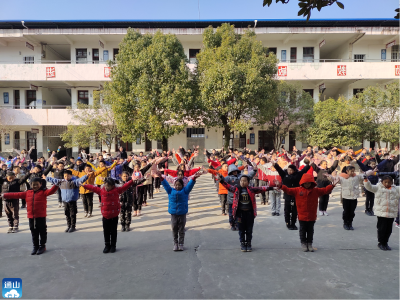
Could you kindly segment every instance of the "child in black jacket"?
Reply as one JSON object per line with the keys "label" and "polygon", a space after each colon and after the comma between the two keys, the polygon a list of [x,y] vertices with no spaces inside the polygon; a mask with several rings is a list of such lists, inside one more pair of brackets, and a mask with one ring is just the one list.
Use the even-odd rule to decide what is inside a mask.
{"label": "child in black jacket", "polygon": [[[135,193],[136,187],[134,187],[130,186],[127,190],[120,194],[120,201],[121,207],[120,216],[121,228],[121,232],[130,231],[130,228],[132,212],[133,200],[135,196]],[[129,181],[131,177],[130,176],[128,172],[124,171],[123,171],[121,175],[121,180],[119,181],[121,185],[122,186]]]}

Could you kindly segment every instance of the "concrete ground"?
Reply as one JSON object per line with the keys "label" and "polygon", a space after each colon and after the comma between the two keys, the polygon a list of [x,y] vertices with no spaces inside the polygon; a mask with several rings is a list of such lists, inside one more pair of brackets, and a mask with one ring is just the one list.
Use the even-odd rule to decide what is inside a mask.
{"label": "concrete ground", "polygon": [[78,199],[77,233],[63,233],[66,223],[62,208],[58,208],[56,196],[49,197],[47,222],[48,228],[47,251],[41,256],[31,256],[32,243],[25,210],[21,210],[20,233],[7,234],[6,217],[0,218],[0,277],[22,278],[23,288],[23,298],[122,298],[165,298],[169,299],[198,298],[259,298],[299,299],[364,298],[399,299],[399,230],[394,226],[390,242],[393,251],[382,251],[377,248],[376,218],[364,214],[364,198],[360,198],[354,222],[355,231],[343,231],[341,218],[342,210],[338,197],[339,188],[335,189],[328,206],[329,216],[318,217],[315,227],[314,246],[319,249],[313,253],[301,253],[298,231],[287,231],[284,220],[282,203],[281,216],[271,216],[270,206],[258,206],[258,216],[255,221],[252,253],[242,253],[239,248],[238,233],[230,231],[227,216],[222,217],[216,192],[209,175],[204,175],[197,182],[191,195],[184,252],[173,252],[169,215],[167,211],[167,195],[162,189],[143,211],[143,216],[133,218],[132,232],[118,232],[117,253],[103,254],[103,237],[100,212],[95,195],[94,217],[89,219],[83,217],[82,203]]}

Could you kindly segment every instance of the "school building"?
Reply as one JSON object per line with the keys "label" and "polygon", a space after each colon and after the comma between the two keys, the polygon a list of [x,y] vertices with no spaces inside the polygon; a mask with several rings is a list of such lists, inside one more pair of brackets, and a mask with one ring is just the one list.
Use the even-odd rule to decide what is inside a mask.
{"label": "school building", "polygon": [[[130,26],[144,33],[153,33],[159,30],[177,35],[189,60],[189,67],[193,68],[196,62],[196,55],[202,47],[202,33],[210,24],[215,28],[226,22],[234,24],[237,33],[243,33],[249,26],[255,29],[258,38],[279,60],[277,78],[301,83],[303,89],[310,93],[316,102],[341,95],[349,97],[369,86],[379,84],[386,84],[400,79],[399,21],[394,19],[342,19],[337,20],[262,20],[229,20],[141,21],[127,20],[105,21],[22,21],[18,20],[0,21],[0,128],[2,132],[0,151],[5,155],[14,149],[28,149],[31,145],[36,147],[35,155],[46,154],[47,147],[54,150],[63,143],[59,136],[71,121],[66,107],[76,107],[78,102],[89,104],[93,102],[93,92],[100,89],[105,82],[111,80],[107,60],[113,60],[118,51],[119,44]],[[221,148],[223,144],[223,128],[206,129],[189,127],[180,134],[172,137],[168,141],[170,149],[194,144],[207,149]],[[232,133],[232,147],[256,149],[262,147],[272,149],[272,143],[268,129],[254,126],[244,134]],[[121,145],[129,151],[147,151],[153,148],[161,148],[160,142],[152,141],[127,143],[116,141],[113,151]],[[294,144],[299,149],[306,147],[291,132],[285,139],[283,145],[287,149],[291,149]],[[102,149],[108,149],[103,145],[92,145],[89,152],[98,152]],[[77,154],[78,148],[62,149],[65,154]],[[364,141],[364,146],[369,147],[371,141]],[[3,133],[11,129],[11,133]]]}

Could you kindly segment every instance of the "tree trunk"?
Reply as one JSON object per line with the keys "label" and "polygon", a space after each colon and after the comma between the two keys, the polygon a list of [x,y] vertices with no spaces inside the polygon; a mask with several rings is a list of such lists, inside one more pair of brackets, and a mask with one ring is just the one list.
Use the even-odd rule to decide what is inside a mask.
{"label": "tree trunk", "polygon": [[225,125],[224,129],[225,133],[224,149],[228,152],[229,152],[229,148],[231,132],[231,129],[229,125]]}
{"label": "tree trunk", "polygon": [[164,151],[168,151],[168,139],[165,137],[163,137],[162,140],[162,150]]}

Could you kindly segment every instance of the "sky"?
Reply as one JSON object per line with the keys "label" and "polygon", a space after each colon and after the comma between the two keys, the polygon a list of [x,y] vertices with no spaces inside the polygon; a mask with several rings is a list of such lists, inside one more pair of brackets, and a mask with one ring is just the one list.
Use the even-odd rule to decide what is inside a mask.
{"label": "sky", "polygon": [[[132,20],[196,20],[201,19],[205,20],[216,19],[304,19],[297,16],[298,9],[298,0],[290,0],[289,4],[274,3],[269,7],[262,7],[263,0],[95,0],[70,0],[66,1],[54,0],[0,0],[0,20],[115,20],[119,19]],[[330,7],[323,8],[320,12],[313,10],[311,19],[334,19],[343,18],[347,19],[358,18],[393,18],[395,14],[395,9],[399,7],[399,0],[340,0],[345,6],[344,11],[335,4]]]}

